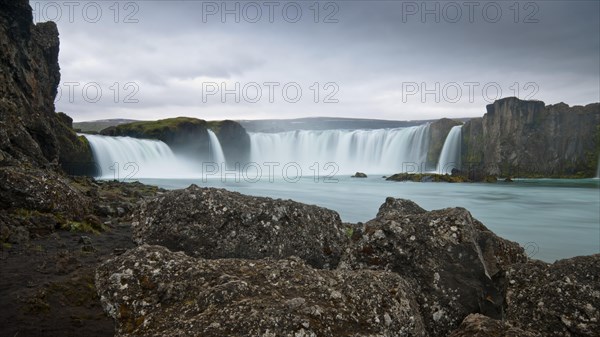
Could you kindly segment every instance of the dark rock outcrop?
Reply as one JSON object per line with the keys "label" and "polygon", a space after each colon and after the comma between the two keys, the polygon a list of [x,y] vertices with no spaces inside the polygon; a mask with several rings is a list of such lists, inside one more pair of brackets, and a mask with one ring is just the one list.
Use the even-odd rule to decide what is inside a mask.
{"label": "dark rock outcrop", "polygon": [[492,175],[522,177],[595,177],[600,150],[600,103],[570,107],[563,103],[545,106],[542,101],[523,101],[511,96],[497,101],[487,106],[487,112],[484,117],[467,121],[462,130],[462,157],[463,167],[483,175]]}
{"label": "dark rock outcrop", "polygon": [[520,329],[513,326],[509,323],[505,321],[492,319],[486,316],[479,314],[471,314],[464,319],[459,328],[450,334],[450,337],[497,337],[501,336],[512,337],[542,337],[540,334]]}
{"label": "dark rock outcrop", "polygon": [[427,170],[432,170],[436,168],[443,146],[448,135],[452,127],[462,124],[461,122],[447,118],[443,118],[431,123],[429,129],[429,138],[428,142],[429,146],[427,154],[427,158],[426,167]]}
{"label": "dark rock outcrop", "polygon": [[495,183],[498,179],[494,176],[488,176],[480,174],[477,172],[472,170],[468,171],[464,171],[453,169],[451,174],[423,173],[398,173],[386,178],[387,181],[406,182],[447,182],[451,183],[472,182],[478,182]]}
{"label": "dark rock outcrop", "polygon": [[70,184],[69,180],[50,170],[10,166],[0,167],[0,242],[21,243],[27,242],[31,234],[49,234],[69,220],[78,221],[84,221],[86,216],[92,209],[91,200]]}
{"label": "dark rock outcrop", "polygon": [[192,256],[208,258],[239,258],[258,259],[267,257],[282,258],[294,255],[303,259],[312,266],[320,268],[333,268],[338,264],[344,245],[347,240],[343,225],[337,212],[319,207],[286,200],[248,196],[222,189],[202,188],[193,185],[186,189],[171,191],[161,196],[144,202],[133,216],[134,239],[137,243],[158,244],[175,251],[183,251]]}
{"label": "dark rock outcrop", "polygon": [[409,200],[388,198],[382,206],[376,218],[366,223],[352,234],[352,242],[340,262],[340,268],[388,270],[395,272],[407,278],[415,278],[420,287],[418,297],[421,313],[430,335],[444,335],[455,329],[468,314],[480,312],[494,318],[501,318],[503,307],[504,270],[511,264],[527,260],[523,250],[518,244],[499,238],[478,221],[474,219],[467,210],[460,208],[452,208],[427,212]]}
{"label": "dark rock outcrop", "polygon": [[355,178],[367,178],[367,175],[365,173],[361,172],[357,172],[352,176],[350,177]]}
{"label": "dark rock outcrop", "polygon": [[[134,235],[140,246],[106,262],[97,269],[96,285],[106,312],[116,319],[118,336],[142,335],[157,336],[166,334],[215,336],[224,335],[305,336],[536,336],[594,336],[599,320],[599,255],[569,259],[550,265],[528,259],[518,244],[499,238],[462,208],[427,211],[410,200],[387,198],[374,219],[366,223],[340,225],[336,212],[288,201],[251,197],[221,190],[192,186],[186,190],[172,191],[142,203],[134,218]],[[338,265],[336,258],[340,248],[345,249]],[[337,265],[335,270],[319,269]]]}
{"label": "dark rock outcrop", "polygon": [[96,283],[105,311],[117,321],[117,336],[141,335],[146,336],[375,336],[425,336],[423,324],[417,312],[412,285],[395,274],[375,271],[330,271],[313,269],[297,258],[278,260],[240,260],[234,259],[212,260],[190,257],[182,253],[173,253],[163,247],[143,245],[107,261],[97,269]]}
{"label": "dark rock outcrop", "polygon": [[597,336],[600,331],[600,254],[577,257],[558,261],[553,264],[549,264],[539,261],[532,261],[522,264],[518,264],[508,268],[506,276],[508,287],[506,293],[506,318],[522,328],[540,332],[544,336]]}
{"label": "dark rock outcrop", "polygon": [[27,0],[0,1],[0,166],[14,166],[25,165],[48,168],[58,168],[58,164],[65,170],[80,174],[93,174],[90,164],[92,156],[89,145],[77,137],[64,116],[57,115],[54,111],[54,103],[60,78],[58,61],[59,43],[57,26],[52,22],[33,24],[32,10]]}
{"label": "dark rock outcrop", "polygon": [[227,164],[232,167],[237,163],[240,163],[240,167],[249,161],[250,157],[251,144],[250,143],[250,137],[244,128],[237,122],[228,120],[217,122],[209,122],[210,127],[216,134],[223,149],[223,151],[226,157]]}

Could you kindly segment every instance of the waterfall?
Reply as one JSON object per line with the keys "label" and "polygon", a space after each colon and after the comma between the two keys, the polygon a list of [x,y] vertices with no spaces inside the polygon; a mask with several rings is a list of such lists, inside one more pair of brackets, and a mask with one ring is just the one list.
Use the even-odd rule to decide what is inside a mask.
{"label": "waterfall", "polygon": [[437,167],[437,173],[442,174],[451,174],[452,168],[461,169],[461,133],[462,125],[458,125],[453,127],[448,134],[444,143],[440,156]]}
{"label": "waterfall", "polygon": [[395,129],[361,130],[302,130],[278,133],[250,133],[251,145],[251,161],[260,164],[267,162],[275,162],[282,166],[289,163],[299,164],[303,169],[315,169],[315,163],[322,168],[330,162],[338,167],[337,173],[353,173],[357,171],[369,173],[387,173],[423,171],[427,156],[429,136],[429,124],[419,126]]}
{"label": "waterfall", "polygon": [[208,131],[210,143],[211,160],[219,165],[221,165],[225,163],[225,156],[223,150],[219,141],[216,135],[213,131],[209,129]]}
{"label": "waterfall", "polygon": [[98,178],[107,179],[126,180],[140,178],[172,178],[197,176],[198,171],[194,164],[182,158],[177,157],[165,143],[155,140],[139,139],[128,137],[116,137],[93,135],[84,135],[90,143],[95,161],[101,173]]}

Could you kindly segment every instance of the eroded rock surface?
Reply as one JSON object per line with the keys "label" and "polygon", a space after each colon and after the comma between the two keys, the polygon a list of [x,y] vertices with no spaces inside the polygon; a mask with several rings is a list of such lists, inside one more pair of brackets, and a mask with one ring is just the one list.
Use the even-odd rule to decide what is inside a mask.
{"label": "eroded rock surface", "polygon": [[340,336],[426,336],[413,291],[414,286],[396,274],[378,271],[333,271],[313,269],[298,258],[275,260],[204,259],[191,257],[180,252],[175,254],[163,247],[143,245],[107,261],[97,269],[96,284],[105,310],[117,320],[117,336]]}
{"label": "eroded rock surface", "polygon": [[521,327],[541,332],[545,336],[597,336],[600,332],[600,254],[577,257],[558,261],[553,264],[549,264],[539,261],[532,261],[510,267],[507,272],[508,289],[506,295],[507,306],[506,317]]}
{"label": "eroded rock surface", "polygon": [[510,264],[527,261],[523,250],[519,245],[496,236],[472,216],[467,210],[460,208],[451,208],[427,212],[411,201],[391,198],[387,198],[386,202],[382,205],[376,218],[366,223],[352,234],[352,242],[345,254],[340,265],[342,268],[388,270],[408,278],[414,278],[420,287],[418,298],[423,318],[431,335],[444,335],[456,328],[465,317],[471,313],[480,312],[494,318],[501,318],[503,303],[504,271]]}
{"label": "eroded rock surface", "polygon": [[459,328],[450,334],[450,337],[497,337],[501,336],[510,337],[541,337],[541,335],[539,334],[513,327],[510,323],[504,321],[492,319],[486,316],[479,314],[471,314],[464,319]]}
{"label": "eroded rock surface", "polygon": [[343,225],[337,212],[323,208],[287,200],[248,196],[222,189],[203,188],[193,185],[186,189],[171,191],[161,196],[144,202],[135,214],[133,223],[134,239],[138,244],[144,243],[161,245],[175,251],[183,251],[191,256],[209,258],[239,258],[258,259],[266,257],[283,258],[294,255],[304,259],[310,265],[320,268],[334,268],[338,263],[347,239]]}

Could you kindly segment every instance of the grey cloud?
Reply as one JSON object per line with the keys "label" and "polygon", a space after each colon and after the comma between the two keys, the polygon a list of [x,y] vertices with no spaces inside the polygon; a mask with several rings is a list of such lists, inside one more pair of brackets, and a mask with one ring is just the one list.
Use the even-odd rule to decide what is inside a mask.
{"label": "grey cloud", "polygon": [[[143,119],[160,118],[188,113],[203,118],[286,118],[306,116],[336,116],[402,119],[477,116],[484,112],[486,102],[479,91],[473,103],[463,99],[458,103],[412,100],[401,102],[402,82],[428,83],[498,82],[502,87],[504,97],[513,94],[509,88],[514,83],[536,82],[540,89],[534,98],[553,103],[564,101],[570,104],[584,104],[600,100],[600,3],[593,1],[538,1],[537,23],[513,23],[512,2],[498,2],[504,11],[499,23],[488,23],[480,16],[475,16],[475,24],[464,19],[457,23],[427,21],[423,24],[416,15],[403,22],[402,11],[407,2],[393,1],[339,1],[338,23],[314,23],[309,6],[314,2],[302,3],[304,17],[296,24],[287,23],[279,16],[274,24],[262,19],[259,23],[223,23],[214,16],[202,23],[202,1],[139,1],[138,23],[114,23],[107,3],[103,3],[103,19],[93,25],[80,19],[71,24],[64,18],[58,22],[61,38],[60,58],[63,81],[98,82],[103,86],[134,81],[140,85],[139,103],[132,105],[117,104],[105,100],[92,104],[80,99],[72,104],[61,100],[57,106],[79,120],[136,116]],[[283,102],[235,103],[201,102],[197,86],[186,88],[180,85],[200,78],[233,81],[243,83],[273,81],[302,83],[306,95],[311,94],[308,88],[312,82],[336,82],[340,87],[338,104],[291,103]],[[528,13],[520,2],[520,21]],[[125,13],[121,7],[120,20]]]}

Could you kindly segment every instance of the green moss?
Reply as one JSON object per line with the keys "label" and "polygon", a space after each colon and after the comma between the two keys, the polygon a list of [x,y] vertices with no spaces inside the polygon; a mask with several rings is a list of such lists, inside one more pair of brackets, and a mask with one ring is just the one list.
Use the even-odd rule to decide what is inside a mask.
{"label": "green moss", "polygon": [[219,134],[220,129],[223,124],[223,121],[208,121],[207,124],[207,128],[211,129],[215,134]]}
{"label": "green moss", "polygon": [[102,225],[97,225],[91,224],[85,221],[81,222],[75,221],[70,221],[60,227],[64,230],[67,230],[73,232],[83,232],[87,233],[98,234],[102,231],[105,231],[105,227]]}
{"label": "green moss", "polygon": [[119,125],[115,127],[117,134],[146,135],[144,136],[160,139],[160,136],[169,131],[175,131],[180,128],[184,124],[195,125],[207,127],[207,123],[206,121],[199,119],[187,117],[178,117],[176,118],[172,118],[153,121],[142,121]]}
{"label": "green moss", "polygon": [[[386,179],[392,181],[401,181],[424,182],[443,182],[452,183],[475,182],[470,180],[466,175],[457,175],[426,173],[413,174],[411,173],[399,173],[393,175]],[[482,178],[482,182],[496,182],[496,177],[490,176],[486,176]]]}
{"label": "green moss", "polygon": [[348,227],[348,229],[347,227],[345,233],[348,238],[351,238],[352,237],[354,233],[354,229],[352,227]]}

